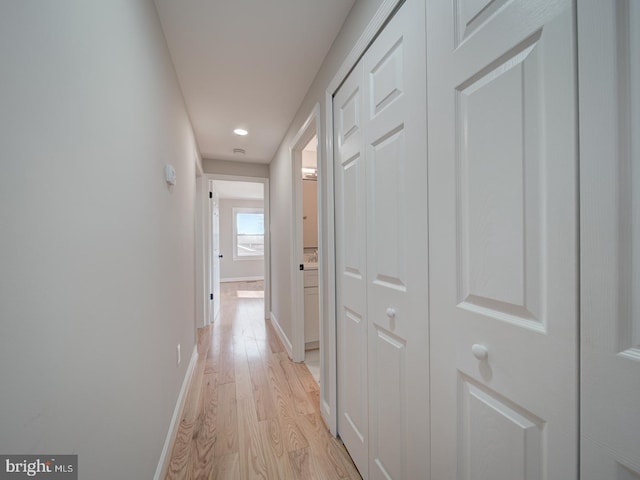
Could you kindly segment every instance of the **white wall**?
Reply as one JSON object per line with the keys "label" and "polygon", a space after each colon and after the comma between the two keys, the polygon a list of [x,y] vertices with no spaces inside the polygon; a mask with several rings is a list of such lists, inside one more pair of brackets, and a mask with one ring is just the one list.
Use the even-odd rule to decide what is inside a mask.
{"label": "white wall", "polygon": [[[271,254],[272,312],[286,336],[291,340],[292,331],[291,318],[291,269],[295,267],[291,263],[290,253],[291,249],[291,230],[290,226],[292,195],[291,160],[289,150],[296,135],[312,111],[315,104],[319,102],[321,106],[321,130],[325,132],[325,90],[381,4],[383,0],[357,0],[349,14],[303,101],[270,165],[271,199],[271,237],[272,241]],[[326,158],[324,140],[320,137],[318,147],[321,158]],[[328,194],[333,196],[333,192],[322,192],[323,198]]]}
{"label": "white wall", "polygon": [[254,279],[258,277],[264,278],[264,259],[248,259],[234,260],[233,255],[233,208],[239,207],[246,208],[263,208],[265,202],[257,200],[221,199],[219,203],[220,248],[220,252],[224,255],[220,262],[221,281],[236,281],[239,279]]}
{"label": "white wall", "polygon": [[[152,0],[112,0],[106,1],[62,0],[53,2],[10,1],[0,4],[0,64],[2,68],[0,94],[0,329],[0,453],[79,454],[81,479],[152,479],[194,343],[194,253],[195,141]],[[164,165],[171,161],[177,172],[177,186],[168,188],[164,180]],[[182,344],[182,366],[176,367],[176,344]]]}

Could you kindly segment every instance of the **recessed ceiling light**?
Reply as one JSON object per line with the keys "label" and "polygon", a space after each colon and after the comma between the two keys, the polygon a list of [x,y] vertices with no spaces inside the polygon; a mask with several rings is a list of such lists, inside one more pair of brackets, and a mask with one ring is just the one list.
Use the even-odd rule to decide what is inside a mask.
{"label": "recessed ceiling light", "polygon": [[236,128],[233,132],[235,132],[233,133],[240,136],[244,136],[248,134],[248,131],[244,129],[240,128]]}

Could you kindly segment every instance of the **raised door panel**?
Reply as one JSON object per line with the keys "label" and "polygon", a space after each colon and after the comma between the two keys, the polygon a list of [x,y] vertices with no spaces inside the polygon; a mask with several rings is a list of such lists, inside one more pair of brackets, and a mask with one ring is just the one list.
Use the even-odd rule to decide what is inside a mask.
{"label": "raised door panel", "polygon": [[468,480],[489,480],[500,479],[523,480],[542,480],[543,462],[543,454],[544,422],[471,379],[461,375],[459,380],[461,396],[458,415],[461,421],[461,443],[459,453],[459,463],[461,470],[461,478]]}
{"label": "raised door panel", "polygon": [[508,2],[457,0],[452,11],[449,0],[427,2],[429,130],[429,235],[432,404],[432,478],[551,479],[565,480],[577,478],[577,187],[574,14],[572,1],[514,0]]}
{"label": "raised door panel", "polygon": [[541,209],[543,194],[540,178],[541,160],[540,101],[541,94],[539,33],[522,43],[500,62],[495,62],[456,89],[457,202],[459,307],[537,329],[543,329],[541,301],[541,270],[546,260],[541,249]]}
{"label": "raised door panel", "polygon": [[366,206],[365,187],[366,165],[364,155],[362,125],[362,67],[357,65],[334,97],[334,147],[336,246],[336,290],[338,357],[337,361],[338,379],[338,432],[360,472],[366,477],[368,465],[368,378],[366,282]]}
{"label": "raised door panel", "polygon": [[367,306],[369,329],[369,388],[370,479],[421,479],[428,468],[429,441],[428,430],[428,314],[427,207],[426,120],[426,95],[424,1],[408,0],[390,21],[363,57],[365,77],[364,94],[366,107],[363,126],[367,171]]}
{"label": "raised door panel", "polygon": [[587,0],[579,3],[578,12],[581,178],[581,438],[581,479],[586,480],[609,478],[620,480],[636,480],[640,479],[640,321],[640,26],[640,3],[636,0]]}

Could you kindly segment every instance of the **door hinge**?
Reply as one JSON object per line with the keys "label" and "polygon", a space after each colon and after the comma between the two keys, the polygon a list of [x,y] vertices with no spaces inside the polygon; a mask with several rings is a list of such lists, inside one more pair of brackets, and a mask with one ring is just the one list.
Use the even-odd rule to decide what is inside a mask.
{"label": "door hinge", "polygon": [[209,192],[209,197],[211,200],[212,196],[212,192]]}
{"label": "door hinge", "polygon": [[214,296],[212,292],[210,295],[210,300],[213,300],[214,298]]}
{"label": "door hinge", "polygon": [[302,271],[304,270],[304,264],[300,264],[299,266],[299,270]]}

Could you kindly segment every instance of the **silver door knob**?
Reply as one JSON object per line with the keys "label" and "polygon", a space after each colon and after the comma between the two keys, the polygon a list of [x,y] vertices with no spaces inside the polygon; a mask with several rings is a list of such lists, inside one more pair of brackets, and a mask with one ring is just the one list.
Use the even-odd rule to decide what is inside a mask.
{"label": "silver door knob", "polygon": [[476,344],[472,345],[472,352],[476,359],[481,360],[479,361],[486,360],[488,356],[488,350],[486,346],[479,344]]}
{"label": "silver door knob", "polygon": [[391,319],[395,318],[396,314],[396,312],[395,308],[391,307],[388,307],[386,310],[386,315]]}

